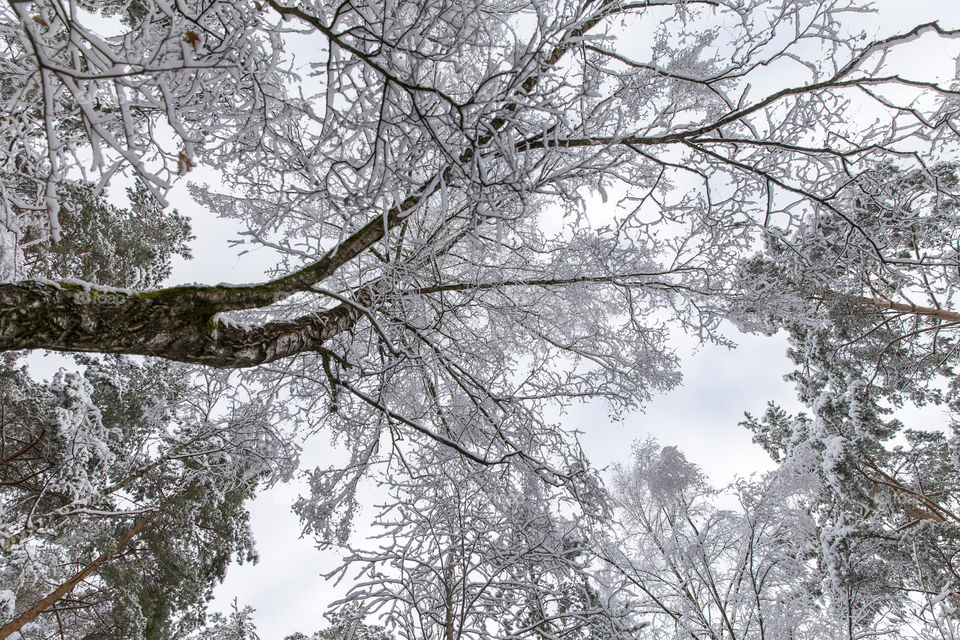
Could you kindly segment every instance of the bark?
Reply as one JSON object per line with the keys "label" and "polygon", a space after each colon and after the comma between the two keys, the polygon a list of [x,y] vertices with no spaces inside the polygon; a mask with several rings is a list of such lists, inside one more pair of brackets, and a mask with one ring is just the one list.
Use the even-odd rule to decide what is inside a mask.
{"label": "bark", "polygon": [[214,316],[220,312],[263,307],[310,289],[385,236],[386,231],[397,226],[409,211],[438,188],[439,179],[428,184],[387,212],[386,219],[378,216],[316,262],[288,276],[257,285],[184,286],[139,293],[68,283],[30,281],[0,284],[0,351],[41,348],[59,351],[134,354],[160,357],[183,362],[225,368],[243,368],[271,362],[280,358],[320,349],[327,340],[351,328],[362,314],[358,306],[346,302],[317,313],[253,327],[230,326],[215,321]]}
{"label": "bark", "polygon": [[940,308],[919,306],[912,304],[898,303],[882,299],[864,297],[860,296],[851,298],[857,303],[881,309],[928,317],[952,323],[960,323],[960,313],[953,312]]}
{"label": "bark", "polygon": [[158,513],[154,512],[137,521],[118,541],[113,549],[102,554],[88,564],[31,607],[12,620],[0,627],[0,640],[7,638],[18,631],[25,625],[33,621],[41,614],[67,595],[81,582],[123,551],[129,544],[149,523]]}
{"label": "bark", "polygon": [[39,446],[44,439],[46,433],[45,430],[41,430],[40,434],[30,442],[25,445],[20,449],[10,454],[0,458],[0,467],[1,467],[21,458],[35,448]]}
{"label": "bark", "polygon": [[[307,351],[317,351],[327,340],[351,328],[362,313],[356,306],[343,303],[328,310],[287,321],[273,322],[249,328],[225,325],[214,320],[214,313],[231,309],[231,305],[210,304],[212,288],[189,288],[137,294],[117,293],[103,290],[66,287],[53,283],[26,282],[0,285],[0,350],[45,348],[60,351],[134,354],[160,357],[183,362],[228,368],[250,367]],[[236,292],[230,291],[228,297],[236,298]],[[260,297],[258,291],[251,298]]]}

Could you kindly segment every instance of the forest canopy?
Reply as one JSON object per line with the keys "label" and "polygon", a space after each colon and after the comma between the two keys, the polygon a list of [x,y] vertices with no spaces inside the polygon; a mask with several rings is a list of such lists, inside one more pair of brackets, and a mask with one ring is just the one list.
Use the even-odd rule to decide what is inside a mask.
{"label": "forest canopy", "polygon": [[[322,634],[409,638],[772,637],[950,636],[957,634],[957,439],[952,426],[903,425],[894,411],[905,402],[957,409],[960,134],[960,25],[944,21],[878,27],[861,0],[431,0],[371,2],[177,0],[12,0],[0,10],[0,427],[0,638],[250,636],[248,609],[206,621],[205,606],[230,561],[256,558],[245,505],[258,490],[302,472],[310,487],[294,506],[307,536],[344,549],[343,571],[358,579]],[[683,367],[670,336],[726,344],[729,323],[745,331],[789,334],[802,415],[774,407],[744,423],[780,467],[735,489],[740,511],[713,509],[713,490],[679,451],[647,443],[606,484],[580,450],[577,427],[550,417],[571,403],[600,398],[616,416],[679,384]],[[163,286],[175,256],[191,257],[191,210],[169,208],[168,191],[188,181],[194,207],[240,226],[244,244],[271,249],[279,261],[260,283]],[[359,486],[378,481],[391,497],[376,518],[383,544],[367,549],[351,538]],[[46,381],[32,379],[24,363],[37,348],[71,354],[75,364]],[[345,456],[328,467],[298,470],[300,446],[320,437]],[[189,182],[201,166],[212,184]]]}

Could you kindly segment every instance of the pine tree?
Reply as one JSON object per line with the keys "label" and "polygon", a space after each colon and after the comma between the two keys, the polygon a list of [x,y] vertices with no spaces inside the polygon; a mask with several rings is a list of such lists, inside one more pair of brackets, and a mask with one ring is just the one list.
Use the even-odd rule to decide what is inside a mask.
{"label": "pine tree", "polygon": [[[252,466],[250,456],[263,455],[264,427],[253,414],[204,423],[194,408],[201,399],[189,385],[181,367],[160,363],[138,364],[120,357],[102,360],[86,359],[83,374],[60,372],[50,383],[36,382],[10,360],[0,373],[0,405],[4,418],[0,492],[4,584],[11,590],[16,604],[2,624],[31,622],[40,630],[67,624],[72,638],[94,633],[109,637],[160,639],[179,637],[200,623],[213,586],[222,580],[229,562],[255,560],[245,505],[268,467]],[[49,585],[70,587],[35,615],[31,606],[57,593]],[[58,602],[69,594],[72,605],[64,609]]]}
{"label": "pine tree", "polygon": [[197,636],[192,636],[199,640],[261,640],[256,631],[256,626],[252,619],[254,609],[248,605],[240,608],[235,598],[228,616],[218,613],[213,614],[207,626],[201,630]]}
{"label": "pine tree", "polygon": [[126,191],[130,206],[121,209],[109,203],[104,192],[97,192],[94,184],[78,182],[65,182],[60,185],[62,208],[59,218],[63,235],[58,243],[37,242],[26,249],[20,278],[41,277],[57,280],[74,279],[118,288],[143,290],[157,287],[170,273],[172,256],[192,257],[187,243],[193,239],[188,220],[174,209],[164,208],[140,181]]}
{"label": "pine tree", "polygon": [[329,626],[316,632],[310,636],[300,633],[291,634],[284,640],[391,640],[391,637],[382,626],[366,624],[363,620],[363,613],[358,603],[347,603],[340,608],[326,613],[325,617]]}

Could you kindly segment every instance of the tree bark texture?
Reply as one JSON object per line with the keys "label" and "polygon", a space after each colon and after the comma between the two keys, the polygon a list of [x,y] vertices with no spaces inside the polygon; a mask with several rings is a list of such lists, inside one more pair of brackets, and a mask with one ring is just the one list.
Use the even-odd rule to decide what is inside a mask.
{"label": "tree bark texture", "polygon": [[352,327],[362,314],[360,306],[344,302],[329,309],[289,320],[266,323],[255,327],[239,327],[217,322],[214,316],[220,312],[263,307],[302,291],[307,291],[375,243],[402,220],[407,212],[438,188],[439,178],[364,226],[316,262],[292,274],[258,285],[183,286],[139,293],[133,293],[66,282],[32,281],[0,284],[0,351],[41,348],[60,351],[135,354],[224,368],[250,367],[320,348],[323,343]]}
{"label": "tree bark texture", "polygon": [[356,306],[342,303],[328,310],[286,321],[272,322],[253,327],[237,327],[216,322],[213,314],[231,309],[231,305],[216,305],[217,294],[223,292],[225,298],[237,298],[237,292],[224,287],[168,289],[144,294],[129,294],[102,290],[66,287],[53,283],[26,283],[0,285],[0,350],[32,349],[39,348],[62,351],[135,354],[160,357],[183,362],[227,368],[250,367],[307,351],[317,350],[327,340],[351,327],[362,313]]}

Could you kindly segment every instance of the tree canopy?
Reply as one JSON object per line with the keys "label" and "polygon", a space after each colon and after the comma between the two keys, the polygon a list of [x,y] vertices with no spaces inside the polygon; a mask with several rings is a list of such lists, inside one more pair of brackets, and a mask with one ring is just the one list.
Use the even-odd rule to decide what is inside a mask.
{"label": "tree canopy", "polygon": [[[855,0],[413,0],[367,2],[181,0],[13,0],[0,9],[0,351],[40,349],[87,354],[48,384],[29,382],[12,355],[3,369],[17,410],[0,443],[4,550],[50,553],[36,585],[0,600],[10,611],[0,638],[16,633],[56,634],[56,603],[79,584],[100,595],[124,583],[124,560],[184,556],[200,574],[177,578],[174,563],[125,608],[86,607],[101,629],[194,629],[203,611],[187,604],[204,599],[227,557],[247,551],[243,502],[257,486],[290,476],[301,440],[322,432],[346,452],[345,462],[309,472],[309,491],[295,508],[322,545],[347,541],[362,480],[379,474],[401,494],[429,505],[396,525],[396,554],[419,527],[442,521],[444,543],[416,571],[456,562],[467,568],[444,577],[469,592],[490,567],[472,567],[474,555],[502,558],[492,539],[455,558],[450,550],[488,526],[523,539],[524,519],[543,518],[544,573],[568,598],[502,618],[504,636],[587,629],[594,613],[619,607],[579,574],[585,563],[557,527],[574,514],[580,536],[610,511],[607,498],[570,425],[549,418],[552,408],[599,397],[617,414],[680,382],[681,364],[669,340],[673,331],[723,343],[722,321],[758,331],[790,330],[797,346],[801,398],[815,407],[818,440],[805,437],[805,418],[751,422],[762,442],[781,460],[810,449],[850,463],[822,466],[829,487],[869,460],[880,470],[892,462],[876,443],[898,432],[883,413],[901,400],[952,402],[956,324],[959,89],[955,75],[960,28],[940,21],[865,31],[864,4]],[[188,256],[189,215],[166,209],[168,189],[200,167],[216,176],[212,184],[190,184],[195,205],[241,225],[243,242],[275,251],[279,261],[262,283],[161,286],[174,255]],[[530,568],[504,561],[475,596],[500,601],[515,587],[537,601]],[[159,521],[195,534],[185,549],[147,541]],[[417,578],[436,603],[423,619],[453,610],[437,581]],[[153,376],[163,379],[131,406],[125,386]],[[538,513],[509,507],[520,488],[544,504]],[[465,533],[451,533],[456,507],[482,522]],[[917,45],[939,53],[907,70],[904,57]],[[449,492],[461,482],[479,493],[462,503]],[[375,568],[381,561],[357,549],[352,562]],[[484,632],[463,612],[461,635]],[[852,504],[869,504],[869,487],[862,482]]]}

